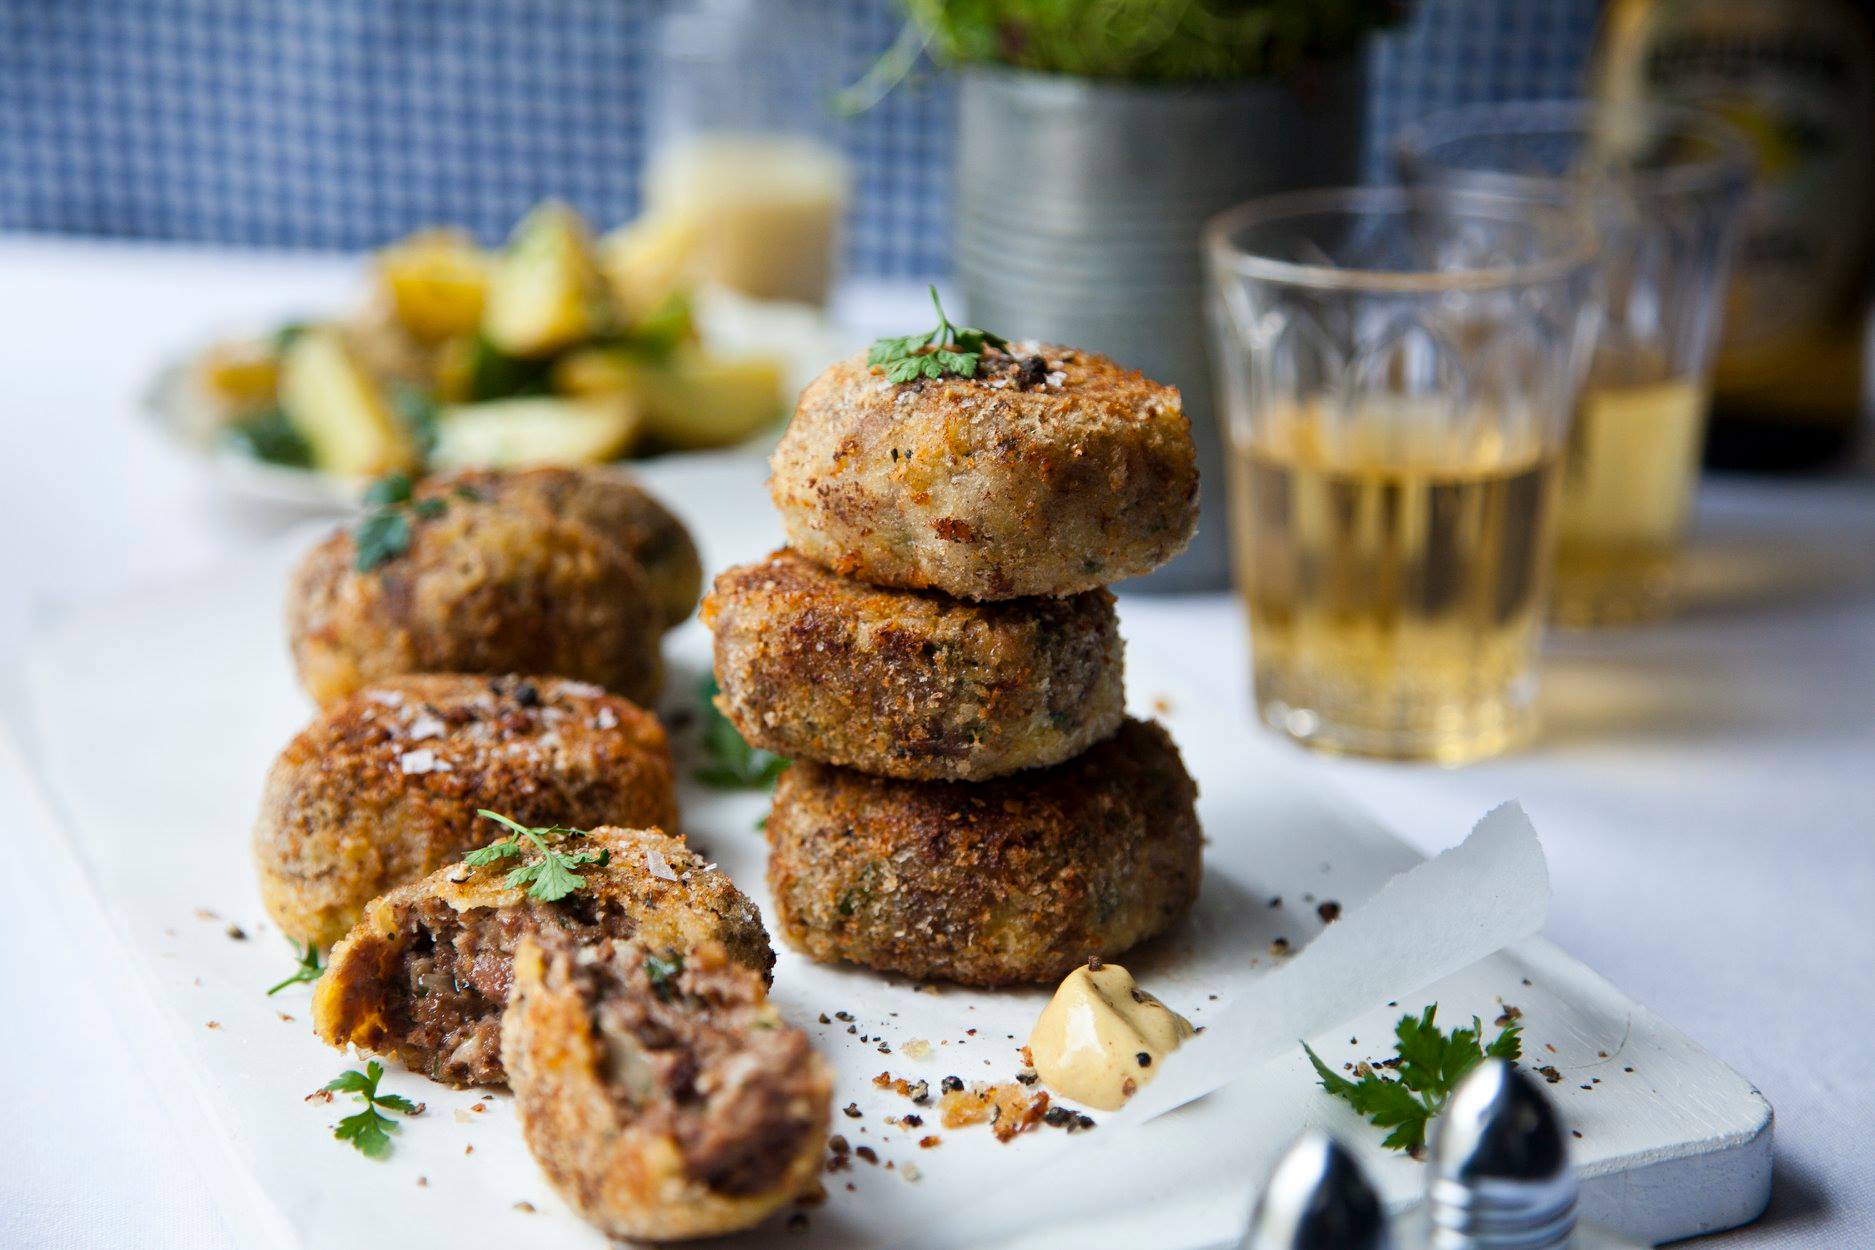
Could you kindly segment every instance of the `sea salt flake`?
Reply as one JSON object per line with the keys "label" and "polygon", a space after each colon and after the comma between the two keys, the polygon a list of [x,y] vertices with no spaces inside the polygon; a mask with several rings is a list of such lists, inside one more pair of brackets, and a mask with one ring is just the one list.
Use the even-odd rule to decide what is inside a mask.
{"label": "sea salt flake", "polygon": [[594,722],[596,729],[607,730],[615,728],[619,723],[617,715],[611,708],[601,707],[596,713]]}
{"label": "sea salt flake", "polygon": [[453,771],[452,766],[429,749],[421,749],[405,753],[400,758],[400,767],[403,774],[408,775]]}
{"label": "sea salt flake", "polygon": [[646,852],[646,860],[650,873],[661,880],[674,881],[678,879],[676,874],[660,851],[654,848],[648,848]]}
{"label": "sea salt flake", "polygon": [[1064,371],[1056,370],[1048,373],[1045,377],[1045,381],[1048,386],[1052,388],[1060,388],[1065,382],[1067,376]]}
{"label": "sea salt flake", "polygon": [[585,697],[599,697],[606,693],[603,688],[592,683],[563,679],[555,683],[561,693]]}
{"label": "sea salt flake", "polygon": [[402,692],[392,691],[367,691],[364,697],[369,701],[387,707],[396,708],[402,706],[405,700]]}
{"label": "sea salt flake", "polygon": [[412,721],[407,730],[407,738],[417,741],[440,736],[445,733],[447,727],[439,718],[426,714],[422,714]]}

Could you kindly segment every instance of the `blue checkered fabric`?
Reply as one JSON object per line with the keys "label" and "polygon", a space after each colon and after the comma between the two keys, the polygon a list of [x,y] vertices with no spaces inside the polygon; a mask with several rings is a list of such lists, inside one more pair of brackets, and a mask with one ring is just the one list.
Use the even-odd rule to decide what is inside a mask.
{"label": "blue checkered fabric", "polygon": [[[601,224],[625,220],[637,211],[651,28],[671,0],[0,0],[0,229],[192,240],[254,246],[353,249],[374,246],[425,223],[455,222],[494,242],[538,199],[565,198]],[[1373,112],[1376,138],[1430,109],[1473,100],[1565,95],[1578,90],[1596,9],[1592,0],[1427,0],[1408,24],[1376,42]],[[850,269],[869,275],[928,275],[947,268],[951,91],[938,75],[922,75],[843,130],[859,181],[847,252]],[[855,79],[896,33],[899,19],[887,0],[805,0],[838,32],[841,67]]]}

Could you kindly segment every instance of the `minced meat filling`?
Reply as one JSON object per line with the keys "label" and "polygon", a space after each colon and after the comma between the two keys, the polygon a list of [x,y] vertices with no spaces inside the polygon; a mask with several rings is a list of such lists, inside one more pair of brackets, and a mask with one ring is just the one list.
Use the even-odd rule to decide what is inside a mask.
{"label": "minced meat filling", "polygon": [[457,911],[441,899],[426,896],[413,906],[404,926],[415,933],[402,955],[402,979],[391,984],[386,1019],[386,1046],[406,1064],[438,1080],[458,1085],[501,1085],[507,1083],[499,1052],[501,1019],[513,982],[512,955],[522,936],[547,930],[575,933],[583,943],[628,936],[636,927],[631,915],[612,909],[577,909],[528,901],[515,906]]}
{"label": "minced meat filling", "polygon": [[593,1016],[606,1052],[608,1087],[621,1118],[675,1139],[690,1174],[715,1191],[729,1195],[759,1194],[779,1182],[815,1122],[816,1091],[810,1045],[803,1033],[780,1023],[766,1006],[759,978],[745,968],[721,961],[693,960],[690,966],[629,944],[580,953],[572,979]]}

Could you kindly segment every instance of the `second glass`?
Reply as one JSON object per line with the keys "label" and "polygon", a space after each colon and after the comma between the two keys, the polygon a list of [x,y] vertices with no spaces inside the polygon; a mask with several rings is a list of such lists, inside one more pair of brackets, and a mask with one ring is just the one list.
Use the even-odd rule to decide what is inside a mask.
{"label": "second glass", "polygon": [[1207,234],[1220,377],[1228,421],[1234,561],[1249,615],[1256,701],[1265,722],[1312,747],[1455,763],[1503,750],[1529,729],[1551,551],[1557,462],[1595,325],[1593,231],[1578,212],[1459,192],[1357,189],[1298,193],[1256,201],[1215,220]]}
{"label": "second glass", "polygon": [[1407,131],[1395,146],[1401,173],[1410,184],[1507,195],[1549,203],[1576,202],[1593,214],[1602,274],[1603,326],[1571,429],[1561,482],[1552,612],[1557,622],[1574,627],[1632,623],[1664,616],[1670,606],[1677,560],[1696,485],[1710,389],[1710,366],[1735,219],[1750,167],[1747,154],[1723,122],[1687,110],[1600,110],[1589,104],[1563,101],[1478,106],[1438,115]]}

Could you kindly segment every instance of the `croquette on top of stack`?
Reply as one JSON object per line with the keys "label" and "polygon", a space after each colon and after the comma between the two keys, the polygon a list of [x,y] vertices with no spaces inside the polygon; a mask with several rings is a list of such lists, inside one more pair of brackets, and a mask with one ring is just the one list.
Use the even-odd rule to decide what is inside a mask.
{"label": "croquette on top of stack", "polygon": [[783,934],[811,957],[984,986],[1053,979],[1091,955],[1112,956],[1170,927],[1196,898],[1200,869],[1194,787],[1168,735],[1124,717],[1123,654],[1108,582],[1150,571],[1185,548],[1196,522],[1196,455],[1177,393],[1092,352],[1000,341],[973,331],[985,343],[961,372],[944,342],[930,345],[936,365],[897,382],[867,357],[838,362],[808,386],[772,460],[771,486],[791,547],[718,577],[702,613],[715,635],[718,706],[748,741],[799,761],[781,780],[768,823],[769,880]]}
{"label": "croquette on top of stack", "polygon": [[1198,476],[1194,446],[1177,391],[1096,354],[1067,348],[1019,344],[985,354],[973,375],[891,384],[861,357],[834,364],[809,385],[772,459],[771,491],[792,548],[837,572],[880,586],[936,590],[972,601],[1075,594],[1151,571],[1183,551],[1196,528]]}

